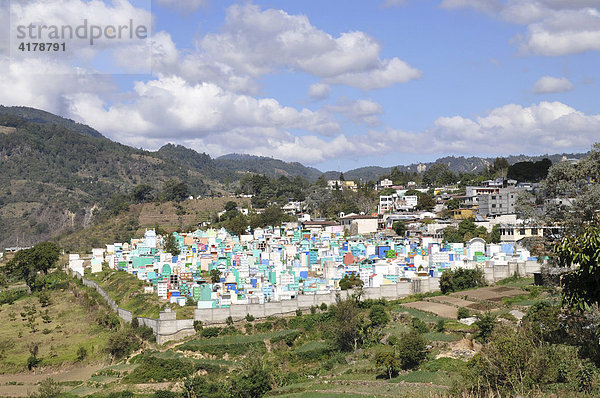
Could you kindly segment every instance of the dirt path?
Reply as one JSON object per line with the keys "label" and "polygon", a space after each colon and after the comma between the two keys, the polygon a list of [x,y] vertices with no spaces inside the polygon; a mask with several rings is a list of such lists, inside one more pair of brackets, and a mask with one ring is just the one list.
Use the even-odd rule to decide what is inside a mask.
{"label": "dirt path", "polygon": [[457,318],[457,307],[452,306],[435,302],[423,301],[416,301],[418,302],[405,303],[403,306],[417,309],[423,311],[430,312],[442,317],[451,318]]}
{"label": "dirt path", "polygon": [[[108,365],[102,363],[97,363],[84,366],[73,366],[62,368],[46,369],[35,373],[31,372],[25,372],[13,374],[6,374],[0,375],[0,396],[28,396],[29,393],[37,391],[38,387],[37,383],[49,377],[59,382],[79,380],[84,381],[90,378],[93,374]],[[8,383],[18,383],[18,385],[8,385]]]}

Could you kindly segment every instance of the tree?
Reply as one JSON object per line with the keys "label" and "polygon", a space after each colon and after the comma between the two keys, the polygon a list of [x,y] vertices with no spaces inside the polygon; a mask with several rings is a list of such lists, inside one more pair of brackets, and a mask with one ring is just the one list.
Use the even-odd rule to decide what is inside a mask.
{"label": "tree", "polygon": [[55,244],[51,242],[44,242],[34,246],[33,248],[21,250],[7,263],[6,272],[14,277],[24,280],[29,292],[33,291],[38,272],[43,271],[46,275],[48,270],[54,267],[58,261],[60,254],[60,248]]}
{"label": "tree", "polygon": [[490,243],[496,243],[494,244],[500,243],[501,239],[500,226],[501,225],[497,224],[492,227],[492,231],[489,235],[489,237],[485,240]]}
{"label": "tree", "polygon": [[395,346],[397,352],[401,362],[402,369],[412,369],[418,366],[426,357],[426,343],[422,336],[417,331],[412,331],[401,336]]}
{"label": "tree", "polygon": [[452,198],[454,199],[447,200],[445,203],[446,206],[448,210],[454,210],[460,208],[460,200],[456,198]]}
{"label": "tree", "polygon": [[443,231],[443,239],[445,242],[454,243],[463,243],[464,238],[462,234],[461,235],[457,229],[457,228],[449,226],[450,227],[446,227]]}
{"label": "tree", "polygon": [[487,311],[475,324],[479,329],[475,337],[478,340],[483,343],[488,341],[491,334],[494,328],[495,324],[496,317]]}
{"label": "tree", "polygon": [[231,219],[226,223],[226,229],[230,231],[233,235],[241,235],[245,233],[248,226],[248,221],[247,217],[243,214],[239,213],[238,215]]}
{"label": "tree", "polygon": [[351,298],[349,297],[344,300],[338,300],[334,310],[333,331],[333,342],[335,347],[341,351],[350,351],[357,348],[362,336],[362,331],[364,323],[358,304]]}
{"label": "tree", "polygon": [[151,201],[153,198],[153,191],[154,191],[153,187],[147,184],[140,184],[133,189],[132,196],[133,201],[137,203],[141,203]]}
{"label": "tree", "polygon": [[225,203],[224,209],[225,211],[229,211],[236,210],[237,208],[237,203],[233,201],[229,201]]}
{"label": "tree", "polygon": [[354,274],[350,274],[350,275],[347,274],[343,276],[343,277],[339,282],[339,286],[341,290],[347,290],[355,288],[359,288],[363,286],[364,282]]}
{"label": "tree", "polygon": [[418,210],[423,210],[430,211],[435,207],[436,203],[432,195],[428,193],[417,191],[418,200],[417,207]]}
{"label": "tree", "polygon": [[455,270],[445,270],[440,278],[440,289],[443,294],[456,291],[463,290],[474,287],[483,286],[488,285],[486,284],[483,271],[479,269],[470,269],[458,268]]}
{"label": "tree", "polygon": [[395,221],[392,225],[392,229],[394,230],[396,234],[403,237],[404,236],[405,236],[407,229],[406,224],[402,221]]}
{"label": "tree", "polygon": [[369,317],[371,324],[375,327],[382,327],[386,325],[390,320],[390,316],[387,312],[385,308],[382,304],[374,304],[370,309],[369,313]]}
{"label": "tree", "polygon": [[264,396],[271,388],[271,374],[263,362],[261,355],[254,353],[254,355],[248,355],[247,359],[243,366],[241,372],[237,372],[232,378],[231,383],[231,392],[234,397],[245,398],[256,398]]}
{"label": "tree", "polygon": [[174,234],[169,234],[165,237],[164,246],[164,250],[169,253],[173,256],[177,256],[180,254],[180,250],[176,240]]}
{"label": "tree", "polygon": [[163,186],[162,195],[162,199],[166,201],[175,201],[179,202],[184,200],[188,197],[189,193],[189,187],[184,183],[172,179],[165,182]]}
{"label": "tree", "polygon": [[385,347],[380,349],[375,353],[374,357],[374,361],[377,366],[384,368],[387,374],[389,379],[391,379],[393,375],[398,373],[398,372],[401,367],[401,360],[396,352],[393,347]]}
{"label": "tree", "polygon": [[494,174],[498,172],[503,172],[508,169],[510,165],[506,158],[501,157],[497,157],[494,161],[490,171]]}
{"label": "tree", "polygon": [[600,304],[600,229],[595,226],[587,226],[582,234],[565,237],[557,246],[555,250],[560,266],[571,267],[577,264],[579,265],[563,276],[562,280],[563,290],[563,299],[567,305],[584,310],[591,306]]}
{"label": "tree", "polygon": [[140,342],[132,329],[128,328],[111,334],[105,348],[108,353],[115,359],[120,359],[128,356],[135,350],[139,349]]}
{"label": "tree", "polygon": [[209,273],[211,280],[212,283],[216,283],[220,282],[221,275],[221,271],[215,268],[213,268]]}

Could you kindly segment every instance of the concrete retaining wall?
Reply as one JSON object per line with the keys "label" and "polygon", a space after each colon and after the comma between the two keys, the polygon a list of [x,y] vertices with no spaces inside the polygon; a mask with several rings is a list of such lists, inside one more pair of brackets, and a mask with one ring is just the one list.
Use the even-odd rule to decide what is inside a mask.
{"label": "concrete retaining wall", "polygon": [[[205,325],[226,323],[227,318],[231,316],[233,320],[243,320],[248,313],[257,319],[273,316],[283,316],[295,314],[297,310],[307,311],[312,306],[319,306],[323,303],[329,305],[335,303],[337,294],[343,299],[352,293],[348,291],[338,291],[325,294],[300,294],[297,299],[259,304],[233,305],[227,308],[194,309],[194,319],[177,320],[175,312],[161,312],[158,319],[142,317],[137,318],[140,324],[152,328],[159,344],[172,340],[178,340],[194,334],[194,321],[201,321]],[[364,288],[364,299],[376,299],[381,298],[392,299],[405,297],[414,294],[439,291],[439,278],[430,277],[425,279],[418,279],[411,281],[401,281],[395,284],[386,285],[376,288]],[[512,276],[515,272],[521,276],[530,275],[540,270],[540,265],[535,260],[525,262],[511,262],[507,264],[484,268],[485,277],[488,282],[492,282]],[[77,272],[73,272],[74,276],[82,281],[84,285],[95,288],[101,296],[105,298],[113,310],[126,322],[132,322],[132,313],[119,307],[98,284],[85,278]]]}
{"label": "concrete retaining wall", "polygon": [[[194,320],[202,321],[204,325],[225,323],[229,316],[235,321],[244,319],[248,313],[257,319],[272,316],[283,316],[295,314],[297,310],[306,311],[312,306],[319,306],[323,303],[329,305],[335,303],[337,294],[343,299],[352,293],[348,291],[336,291],[325,294],[301,294],[296,299],[260,304],[232,305],[228,308],[214,308],[194,309]],[[405,297],[412,294],[439,291],[439,278],[428,278],[410,282],[404,281],[389,285],[384,285],[377,288],[364,288],[364,299],[376,299],[380,298],[393,299]]]}
{"label": "concrete retaining wall", "polygon": [[513,276],[515,273],[520,276],[532,276],[536,272],[540,272],[541,264],[534,260],[528,260],[526,261],[511,261],[506,264],[495,264],[494,266],[484,267],[484,272],[486,281],[493,283],[499,280]]}

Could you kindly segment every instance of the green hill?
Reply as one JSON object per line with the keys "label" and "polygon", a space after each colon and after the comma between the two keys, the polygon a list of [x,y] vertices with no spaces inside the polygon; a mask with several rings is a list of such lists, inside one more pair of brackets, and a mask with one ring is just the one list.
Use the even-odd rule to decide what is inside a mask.
{"label": "green hill", "polygon": [[16,116],[25,120],[41,124],[46,124],[50,125],[54,124],[61,126],[78,133],[99,138],[104,137],[98,131],[86,125],[74,121],[70,119],[64,118],[45,111],[33,108],[19,106],[7,107],[0,105],[0,115],[5,115]]}

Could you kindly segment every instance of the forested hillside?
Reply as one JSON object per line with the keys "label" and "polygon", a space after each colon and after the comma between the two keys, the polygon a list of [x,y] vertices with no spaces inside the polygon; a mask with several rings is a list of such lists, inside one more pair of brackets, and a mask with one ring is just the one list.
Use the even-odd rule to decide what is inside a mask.
{"label": "forested hillside", "polygon": [[184,182],[190,194],[209,194],[210,188],[203,175],[198,171],[162,157],[156,153],[135,149],[103,138],[83,135],[58,125],[29,122],[13,116],[0,116],[0,154],[0,247],[31,244],[70,229],[76,229],[89,225],[95,213],[110,206],[112,198],[119,194],[130,194],[137,185],[146,184],[156,190],[164,190],[166,186],[173,186],[178,182]]}

